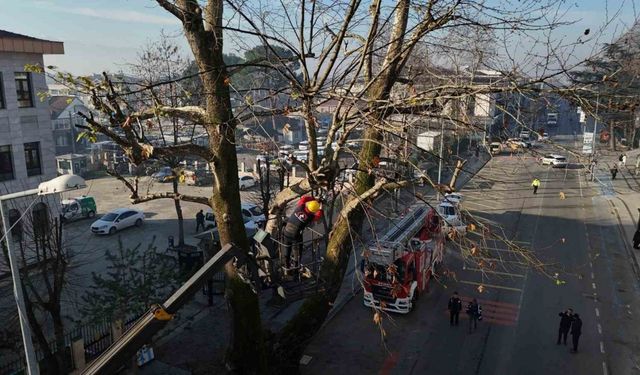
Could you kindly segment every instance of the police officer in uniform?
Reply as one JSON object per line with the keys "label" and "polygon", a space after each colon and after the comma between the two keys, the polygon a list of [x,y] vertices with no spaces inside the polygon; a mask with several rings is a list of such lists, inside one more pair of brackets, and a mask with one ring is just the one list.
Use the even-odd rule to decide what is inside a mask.
{"label": "police officer in uniform", "polygon": [[292,214],[288,219],[283,231],[283,237],[286,254],[286,268],[291,268],[291,257],[294,244],[297,244],[296,268],[302,255],[303,239],[303,230],[312,222],[319,221],[323,214],[320,202],[312,196],[303,196],[298,202]]}

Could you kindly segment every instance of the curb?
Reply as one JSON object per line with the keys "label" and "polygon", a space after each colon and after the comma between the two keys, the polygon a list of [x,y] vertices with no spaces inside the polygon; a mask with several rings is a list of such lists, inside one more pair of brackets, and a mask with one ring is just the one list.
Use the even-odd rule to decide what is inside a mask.
{"label": "curb", "polygon": [[[631,265],[635,274],[637,282],[640,286],[640,261],[638,260],[638,256],[629,242],[627,232],[623,223],[618,209],[615,204],[612,200],[608,200],[609,204],[611,205],[614,210],[616,218],[618,223],[618,227],[627,252],[631,261]],[[633,224],[634,218],[628,205],[622,198],[616,197],[620,201],[627,211]]]}

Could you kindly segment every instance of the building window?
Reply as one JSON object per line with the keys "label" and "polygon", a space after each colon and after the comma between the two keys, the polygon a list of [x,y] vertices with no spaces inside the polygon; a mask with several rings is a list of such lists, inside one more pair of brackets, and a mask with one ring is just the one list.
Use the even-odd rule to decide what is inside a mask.
{"label": "building window", "polygon": [[70,129],[69,120],[70,119],[57,119],[59,120],[54,120],[54,129],[57,130],[63,130]]}
{"label": "building window", "polygon": [[30,73],[24,72],[15,72],[15,77],[16,91],[18,103],[19,108],[33,107],[33,102],[32,98]]}
{"label": "building window", "polygon": [[5,105],[4,86],[2,73],[0,71],[0,109],[2,109],[6,108]]}
{"label": "building window", "polygon": [[69,161],[65,160],[58,160],[58,168],[60,169],[67,170],[71,170],[71,164]]}
{"label": "building window", "polygon": [[68,138],[68,136],[66,135],[60,135],[56,137],[56,146],[59,147],[64,147],[69,145]]}
{"label": "building window", "polygon": [[39,142],[32,142],[24,144],[25,157],[27,172],[28,176],[42,175],[41,162]]}
{"label": "building window", "polygon": [[4,146],[0,146],[0,181],[6,181],[14,179],[14,171],[11,150],[11,145],[6,145]]}

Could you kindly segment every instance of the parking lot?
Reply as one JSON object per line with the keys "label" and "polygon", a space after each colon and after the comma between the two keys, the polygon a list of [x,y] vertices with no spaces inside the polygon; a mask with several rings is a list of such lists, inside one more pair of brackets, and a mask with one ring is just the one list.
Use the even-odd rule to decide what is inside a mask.
{"label": "parking lot", "polygon": [[[129,191],[121,182],[111,176],[87,181],[87,188],[63,194],[64,198],[88,195],[95,197],[98,212],[95,219],[82,219],[65,224],[67,242],[73,255],[69,290],[71,300],[80,301],[81,296],[91,284],[91,272],[101,273],[107,270],[105,255],[106,250],[114,251],[118,249],[119,238],[125,247],[133,247],[141,244],[144,250],[151,242],[160,250],[164,250],[168,244],[168,237],[173,236],[178,243],[178,225],[174,203],[169,199],[160,199],[134,205],[129,202]],[[96,235],[92,233],[90,227],[93,221],[111,210],[122,207],[138,209],[144,212],[146,219],[143,226],[139,228],[134,226],[120,231],[113,235]],[[193,237],[196,228],[195,215],[201,209],[207,210],[206,206],[188,202],[181,202],[183,214],[186,243],[195,245],[198,241]],[[172,184],[153,182],[150,177],[142,177],[139,184],[140,193],[151,192],[172,191]],[[181,185],[179,187],[181,193],[192,195],[210,196],[212,187],[208,186],[201,187]],[[248,203],[259,203],[259,189],[255,187],[241,192],[242,201]],[[74,316],[79,307],[74,303],[69,313]]]}

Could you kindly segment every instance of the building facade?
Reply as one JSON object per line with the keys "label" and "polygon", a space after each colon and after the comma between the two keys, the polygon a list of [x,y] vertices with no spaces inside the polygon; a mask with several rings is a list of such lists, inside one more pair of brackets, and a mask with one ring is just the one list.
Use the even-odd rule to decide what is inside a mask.
{"label": "building facade", "polygon": [[78,135],[82,130],[76,127],[79,125],[85,125],[85,120],[77,112],[89,113],[88,109],[80,99],[74,96],[51,96],[49,99],[49,106],[51,113],[51,117],[53,133],[53,137],[55,145],[55,155],[74,154],[80,154],[85,153],[90,146],[85,138],[78,140]]}
{"label": "building facade", "polygon": [[63,43],[44,40],[0,30],[0,194],[20,191],[36,187],[38,183],[56,177],[55,146],[48,102],[39,100],[38,93],[47,93],[47,86],[44,74],[27,71],[26,65],[43,65],[43,54],[64,54]]}

